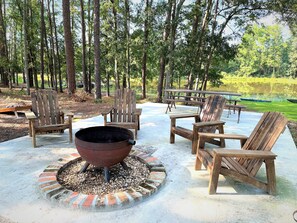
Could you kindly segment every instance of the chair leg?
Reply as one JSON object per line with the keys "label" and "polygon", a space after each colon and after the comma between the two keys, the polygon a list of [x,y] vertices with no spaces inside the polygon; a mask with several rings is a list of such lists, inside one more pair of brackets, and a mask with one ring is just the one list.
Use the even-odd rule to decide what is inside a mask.
{"label": "chair leg", "polygon": [[177,127],[176,126],[176,119],[172,118],[171,120],[170,133],[170,142],[171,144],[175,142],[175,135],[173,131],[173,128]]}
{"label": "chair leg", "polygon": [[196,170],[201,170],[202,163],[198,156],[198,151],[196,155],[195,169]]}
{"label": "chair leg", "polygon": [[33,124],[31,120],[29,120],[29,136],[32,137],[32,134]]}
{"label": "chair leg", "polygon": [[197,150],[198,142],[198,128],[193,125],[193,129],[192,144],[192,154],[196,154]]}
{"label": "chair leg", "polygon": [[32,128],[32,139],[33,147],[36,148],[37,147],[36,142],[36,133],[34,128]]}
{"label": "chair leg", "polygon": [[213,167],[211,171],[211,173],[209,185],[209,194],[215,194],[217,189],[219,176],[221,167],[221,163],[222,157],[215,155],[213,162]]}
{"label": "chair leg", "polygon": [[272,195],[275,195],[276,193],[276,182],[275,169],[274,160],[266,160],[265,163],[266,167],[267,181],[267,192]]}
{"label": "chair leg", "polygon": [[[224,134],[224,127],[225,126],[222,125],[218,126],[219,135],[220,134]],[[225,139],[224,138],[220,138],[220,147],[223,148],[224,148],[226,144],[225,143]]]}

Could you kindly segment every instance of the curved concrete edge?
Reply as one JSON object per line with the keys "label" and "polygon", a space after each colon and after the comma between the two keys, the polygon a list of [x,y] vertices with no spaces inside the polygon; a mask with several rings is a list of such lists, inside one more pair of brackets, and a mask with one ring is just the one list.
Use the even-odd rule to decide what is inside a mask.
{"label": "curved concrete edge", "polygon": [[137,150],[132,150],[129,155],[146,164],[149,169],[150,173],[147,179],[137,187],[114,193],[107,194],[102,196],[91,194],[85,194],[67,189],[60,184],[57,180],[57,176],[60,170],[82,158],[76,152],[64,158],[59,159],[57,162],[46,167],[42,173],[38,176],[38,187],[45,198],[51,201],[67,207],[91,210],[112,210],[131,206],[149,197],[158,191],[164,184],[167,176],[165,168],[161,162],[155,157]]}

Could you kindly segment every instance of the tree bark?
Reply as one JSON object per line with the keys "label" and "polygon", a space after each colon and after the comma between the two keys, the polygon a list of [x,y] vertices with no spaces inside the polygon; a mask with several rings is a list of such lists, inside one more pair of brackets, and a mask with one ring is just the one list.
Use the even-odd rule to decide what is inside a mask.
{"label": "tree bark", "polygon": [[50,33],[50,42],[51,56],[53,67],[53,72],[52,81],[53,86],[56,91],[58,90],[57,87],[57,82],[56,65],[56,61],[55,48],[53,32],[52,17],[51,13],[50,0],[47,0],[48,5],[47,6],[48,17]]}
{"label": "tree bark", "polygon": [[145,14],[144,29],[143,47],[142,64],[142,99],[145,99],[146,97],[146,88],[147,70],[147,59],[148,41],[149,31],[150,21],[150,17],[152,2],[154,1],[150,0],[146,0]]}
{"label": "tree bark", "polygon": [[160,70],[158,82],[157,93],[157,102],[162,102],[162,96],[164,81],[165,74],[166,58],[167,53],[168,49],[168,45],[167,43],[170,32],[171,13],[172,11],[172,1],[174,0],[168,0],[166,20],[165,21],[165,26],[163,34],[163,49],[161,50],[160,63]]}
{"label": "tree bark", "polygon": [[61,65],[60,58],[59,47],[59,43],[58,39],[56,23],[55,12],[54,3],[55,1],[53,0],[52,3],[53,22],[54,34],[55,42],[56,52],[57,64],[57,68],[59,83],[59,91],[62,92],[63,92],[62,80]]}
{"label": "tree bark", "polygon": [[69,94],[73,94],[74,93],[76,88],[75,79],[75,71],[74,56],[74,52],[72,38],[70,22],[70,11],[69,0],[64,0],[62,1],[63,13],[63,22],[64,30],[65,44],[66,64],[67,68],[68,84],[68,88]]}
{"label": "tree bark", "polygon": [[40,69],[41,81],[41,89],[44,89],[44,45],[45,29],[44,12],[44,0],[41,0],[40,7],[41,16],[40,27],[41,31],[40,44],[40,59],[41,65]]}
{"label": "tree bark", "polygon": [[83,79],[83,83],[84,91],[87,92],[89,91],[88,86],[88,80],[86,68],[87,64],[86,63],[86,38],[85,31],[86,33],[85,24],[84,7],[84,1],[82,0],[80,0],[81,9],[80,12],[81,16],[81,20],[82,44],[82,65]]}
{"label": "tree bark", "polygon": [[28,50],[27,33],[27,0],[24,0],[23,5],[23,36],[24,54],[24,70],[26,81],[26,89],[27,95],[30,95],[30,84],[28,68]]}
{"label": "tree bark", "polygon": [[95,78],[96,86],[95,99],[100,99],[102,98],[101,91],[101,84],[100,65],[100,1],[98,0],[94,0],[94,39],[95,67]]}
{"label": "tree bark", "polygon": [[114,71],[115,81],[116,89],[119,89],[120,87],[120,79],[118,71],[118,37],[118,24],[117,13],[116,4],[116,0],[111,0],[112,4],[113,17],[114,21],[114,45],[115,49],[114,54]]}

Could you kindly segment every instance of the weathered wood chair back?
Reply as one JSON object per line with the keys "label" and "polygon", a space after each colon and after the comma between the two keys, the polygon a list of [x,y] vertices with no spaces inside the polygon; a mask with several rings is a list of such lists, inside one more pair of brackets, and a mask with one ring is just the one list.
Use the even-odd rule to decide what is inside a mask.
{"label": "weathered wood chair back", "polygon": [[134,115],[136,108],[136,98],[135,91],[129,89],[123,88],[125,89],[119,89],[116,91],[114,104],[114,108],[115,108],[112,113],[112,122],[134,122],[135,120],[135,113]]}
{"label": "weathered wood chair back", "polygon": [[[287,119],[280,113],[276,112],[268,112],[264,113],[262,117],[248,139],[242,148],[246,150],[255,150],[270,151],[279,137],[281,133],[285,130],[285,127],[287,123]],[[248,172],[250,176],[255,176],[257,173],[263,162],[263,160],[259,159],[251,159],[239,158],[238,163]]]}
{"label": "weathered wood chair back", "polygon": [[47,125],[51,125],[60,124],[64,122],[63,118],[61,118],[61,111],[60,113],[57,97],[57,92],[52,90],[39,90],[31,93],[32,105],[32,110],[38,118],[35,124],[41,125],[42,126]]}
{"label": "weathered wood chair back", "polygon": [[[219,121],[222,115],[226,101],[226,100],[223,96],[217,95],[210,95],[206,100],[201,110],[199,117],[201,122]],[[216,128],[217,127],[204,127],[202,131],[205,132],[215,132]]]}

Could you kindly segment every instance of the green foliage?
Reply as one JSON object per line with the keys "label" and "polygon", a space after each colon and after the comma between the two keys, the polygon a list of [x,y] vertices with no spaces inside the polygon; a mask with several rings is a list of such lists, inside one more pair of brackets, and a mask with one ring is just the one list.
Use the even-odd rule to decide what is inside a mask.
{"label": "green foliage", "polygon": [[264,27],[264,26],[253,25],[248,28],[243,36],[242,41],[238,48],[238,53],[235,60],[239,68],[234,72],[240,76],[259,76],[284,77],[288,75],[286,71],[290,63],[289,58],[289,51],[292,45],[288,42],[284,41],[282,37],[280,26],[276,25]]}

